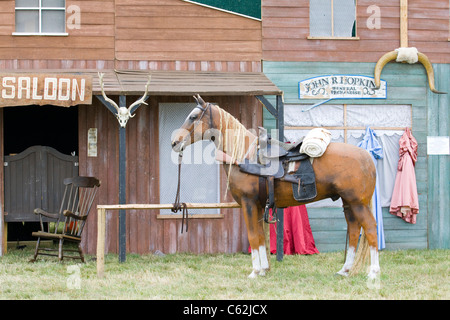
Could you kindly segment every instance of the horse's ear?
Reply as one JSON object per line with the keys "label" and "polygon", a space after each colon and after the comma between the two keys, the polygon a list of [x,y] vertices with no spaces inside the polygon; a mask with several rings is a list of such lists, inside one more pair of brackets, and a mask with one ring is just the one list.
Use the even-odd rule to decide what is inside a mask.
{"label": "horse's ear", "polygon": [[196,99],[197,104],[198,104],[204,107],[206,105],[205,101],[201,98],[199,94],[195,95],[197,96],[194,96],[195,101]]}
{"label": "horse's ear", "polygon": [[198,105],[199,103],[199,102],[196,96],[194,95],[193,97],[196,101]]}

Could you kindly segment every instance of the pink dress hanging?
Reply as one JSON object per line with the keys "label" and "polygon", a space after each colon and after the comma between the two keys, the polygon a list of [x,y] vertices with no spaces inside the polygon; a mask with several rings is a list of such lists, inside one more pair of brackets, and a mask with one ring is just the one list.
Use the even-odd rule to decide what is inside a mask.
{"label": "pink dress hanging", "polygon": [[416,224],[416,216],[419,212],[419,208],[418,197],[414,167],[417,160],[417,156],[418,144],[416,140],[412,135],[411,130],[407,127],[399,142],[400,146],[399,151],[400,158],[399,159],[396,178],[390,206],[390,213],[399,217],[409,223]]}

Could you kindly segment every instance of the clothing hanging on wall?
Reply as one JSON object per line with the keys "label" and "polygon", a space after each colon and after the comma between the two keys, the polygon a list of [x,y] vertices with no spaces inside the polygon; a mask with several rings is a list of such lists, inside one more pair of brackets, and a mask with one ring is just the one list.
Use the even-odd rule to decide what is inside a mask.
{"label": "clothing hanging on wall", "polygon": [[[385,248],[385,243],[383,222],[382,213],[380,194],[379,189],[379,182],[378,171],[377,173],[375,190],[372,199],[372,211],[376,220],[377,224],[377,231],[378,249],[380,250]],[[377,159],[383,159],[383,150],[377,139],[374,131],[369,127],[367,127],[363,140],[358,143],[358,147],[360,147],[368,151],[371,156],[376,167],[377,165]]]}
{"label": "clothing hanging on wall", "polygon": [[406,222],[414,224],[416,223],[416,216],[419,212],[419,206],[415,172],[414,169],[417,158],[418,144],[410,129],[407,127],[399,142],[400,146],[399,151],[400,158],[399,158],[395,183],[390,208],[390,213],[401,218]]}

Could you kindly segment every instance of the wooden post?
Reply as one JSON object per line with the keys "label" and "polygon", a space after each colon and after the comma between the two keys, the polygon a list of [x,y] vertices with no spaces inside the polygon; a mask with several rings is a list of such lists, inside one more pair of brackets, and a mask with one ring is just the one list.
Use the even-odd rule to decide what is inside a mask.
{"label": "wooden post", "polygon": [[[255,96],[266,108],[276,119],[276,126],[278,130],[278,140],[284,142],[284,103],[282,95],[276,95],[276,108],[263,96]],[[277,212],[277,261],[283,261],[284,248],[283,244],[284,240],[284,209],[278,209]]]}
{"label": "wooden post", "polygon": [[[119,131],[119,204],[126,204],[126,127],[119,126]],[[119,262],[126,262],[126,214],[125,210],[120,210],[119,213]],[[119,98],[119,107],[126,107],[126,96],[121,95]]]}
{"label": "wooden post", "polygon": [[[126,127],[119,126],[119,204],[126,204]],[[119,261],[123,263],[126,259],[126,214],[124,210],[119,211]],[[126,96],[123,95],[119,96],[119,106],[116,105],[116,109],[111,103],[106,101],[102,95],[97,95],[97,98],[115,115],[117,115],[117,108],[126,107]],[[148,99],[147,92],[147,87],[146,92],[143,98],[141,103],[129,107],[131,108],[130,113],[134,112],[138,109],[140,105]]]}
{"label": "wooden post", "polygon": [[[1,245],[0,252],[1,250],[0,256],[5,255],[7,252],[7,227],[8,223],[6,222],[2,222],[4,223],[0,223],[0,239]],[[4,221],[3,219],[2,221]]]}
{"label": "wooden post", "polygon": [[[277,261],[282,261],[284,256],[284,209],[278,207],[276,216],[277,218],[277,249],[276,253]],[[278,95],[276,99],[276,105],[278,114],[277,121],[278,136],[279,141],[284,142],[284,104],[282,96]]]}
{"label": "wooden post", "polygon": [[97,226],[97,276],[102,279],[104,275],[104,261],[105,247],[106,225],[106,209],[102,208],[97,209],[97,217],[98,221]]}
{"label": "wooden post", "polygon": [[408,46],[408,0],[401,0],[400,3],[400,47],[405,48],[409,47]]}

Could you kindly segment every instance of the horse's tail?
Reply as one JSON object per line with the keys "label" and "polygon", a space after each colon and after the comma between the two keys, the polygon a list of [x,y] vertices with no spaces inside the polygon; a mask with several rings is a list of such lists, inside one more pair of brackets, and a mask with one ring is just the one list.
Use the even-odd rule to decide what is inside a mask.
{"label": "horse's tail", "polygon": [[[363,229],[362,229],[358,247],[355,256],[354,262],[349,273],[349,275],[355,275],[359,273],[364,265],[368,262],[368,260],[370,253],[369,243],[365,235],[365,233]],[[373,211],[372,201],[371,199],[369,206]]]}
{"label": "horse's tail", "polygon": [[349,275],[355,275],[359,273],[368,260],[369,254],[370,253],[368,240],[367,239],[363,230],[362,229],[361,235],[356,253],[354,262],[349,272]]}

